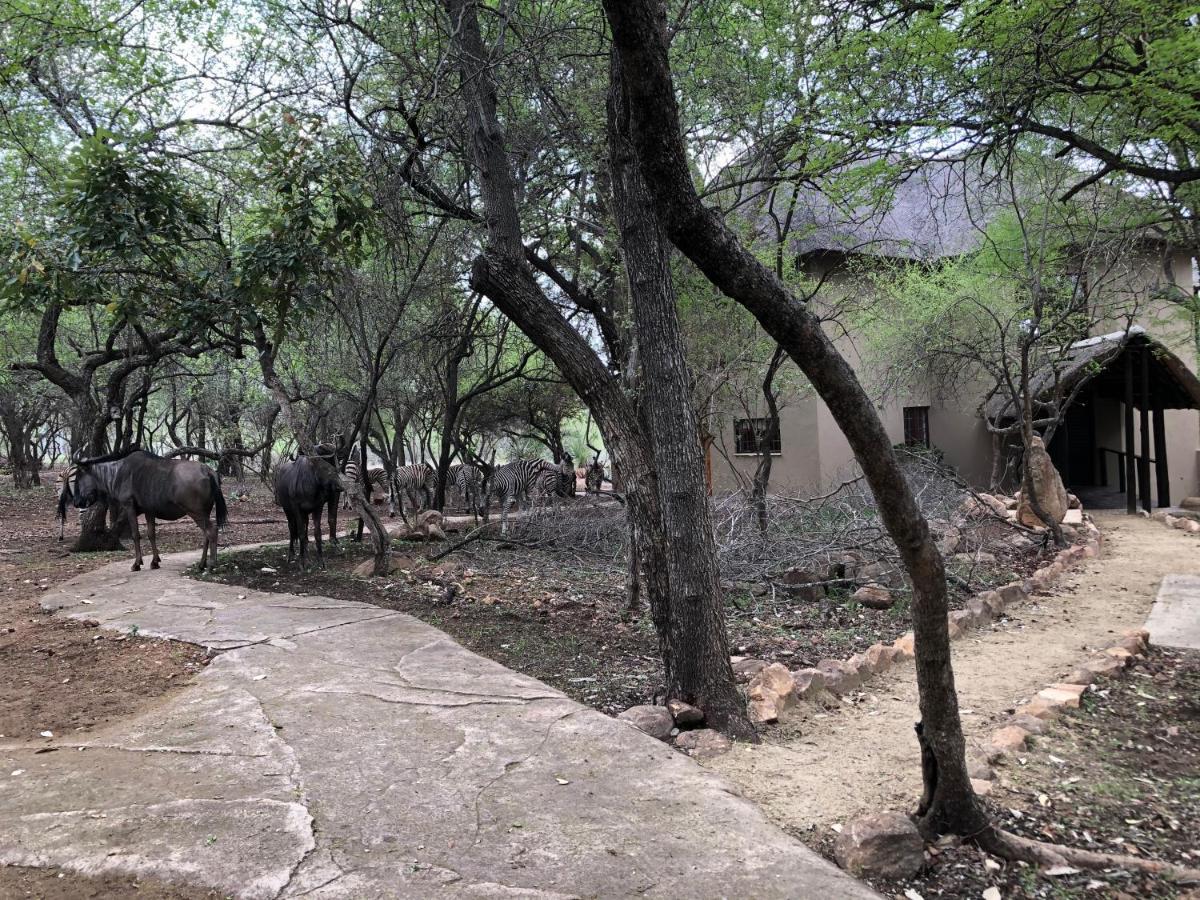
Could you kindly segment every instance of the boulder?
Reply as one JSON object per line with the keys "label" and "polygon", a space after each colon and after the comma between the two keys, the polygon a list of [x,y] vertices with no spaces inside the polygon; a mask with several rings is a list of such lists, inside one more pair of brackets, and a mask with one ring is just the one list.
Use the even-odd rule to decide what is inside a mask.
{"label": "boulder", "polygon": [[817,602],[826,595],[822,583],[826,579],[811,572],[799,569],[790,569],[780,577],[779,582],[785,591],[792,596],[807,602]]}
{"label": "boulder", "polygon": [[1049,720],[1057,717],[1061,711],[1061,705],[1053,703],[1039,696],[1035,696],[1030,702],[1016,709],[1016,714],[1026,714],[1042,720]]}
{"label": "boulder", "polygon": [[872,674],[879,674],[890,668],[896,655],[896,651],[894,647],[880,643],[876,643],[867,649],[862,655],[866,666]]}
{"label": "boulder", "polygon": [[1185,497],[1179,505],[1182,509],[1200,511],[1200,496]]}
{"label": "boulder", "polygon": [[1016,713],[1008,719],[1007,724],[1015,726],[1024,730],[1030,734],[1037,735],[1043,734],[1046,728],[1045,721],[1027,713]]}
{"label": "boulder", "polygon": [[692,705],[677,699],[672,699],[667,702],[667,707],[676,725],[681,726],[697,725],[703,721],[705,717],[703,711]]}
{"label": "boulder", "polygon": [[1113,677],[1122,671],[1123,665],[1121,661],[1107,655],[1100,655],[1083,664],[1083,668],[1099,678]]}
{"label": "boulder", "polygon": [[1083,512],[1081,508],[1071,508],[1066,511],[1062,520],[1062,524],[1072,526],[1081,525],[1083,522]]}
{"label": "boulder", "polygon": [[823,673],[815,668],[804,668],[792,672],[793,681],[795,686],[794,691],[798,698],[809,700],[817,698],[825,689],[825,679]]}
{"label": "boulder", "polygon": [[895,601],[890,591],[878,584],[868,584],[856,590],[852,596],[853,600],[870,609],[879,610],[888,610],[894,605]]}
{"label": "boulder", "polygon": [[817,668],[825,680],[825,689],[837,696],[843,696],[861,687],[863,679],[860,671],[852,665],[841,660],[824,659],[818,663]]}
{"label": "boulder", "polygon": [[981,626],[989,622],[993,617],[993,610],[989,603],[981,596],[979,595],[968,598],[964,608],[970,613],[974,626]]}
{"label": "boulder", "polygon": [[665,740],[669,737],[674,726],[674,722],[668,708],[660,706],[641,705],[628,708],[616,717],[627,722],[649,735],[660,740]]}
{"label": "boulder", "polygon": [[1022,583],[1018,582],[1014,582],[1001,586],[997,591],[1003,603],[1005,609],[1015,604],[1023,602],[1028,599],[1028,593]]}
{"label": "boulder", "polygon": [[992,617],[1000,616],[1003,613],[1005,606],[1004,600],[998,592],[989,590],[981,592],[971,599],[981,602],[989,611]]}
{"label": "boulder", "polygon": [[[390,554],[386,559],[388,575],[401,571],[410,571],[418,566],[411,557]],[[362,577],[374,577],[374,559],[367,559],[356,566],[352,572],[356,575]]]}
{"label": "boulder", "polygon": [[758,672],[751,680],[748,687],[749,711],[751,720],[756,723],[765,723],[777,721],[781,714],[796,703],[795,683],[790,672],[781,663],[771,663]]}
{"label": "boulder", "polygon": [[[1040,502],[1041,507],[1054,522],[1062,522],[1069,505],[1069,499],[1061,478],[1053,464],[1041,438],[1035,435],[1028,451],[1031,483],[1030,487]],[[1018,507],[1018,521],[1029,528],[1043,525],[1025,497],[1026,492],[1023,486],[1021,500]]]}
{"label": "boulder", "polygon": [[952,556],[952,561],[957,564],[964,566],[971,567],[979,565],[991,565],[996,563],[996,558],[994,554],[986,551],[979,551],[975,552],[965,552],[957,553]]}
{"label": "boulder", "polygon": [[738,657],[731,659],[734,676],[737,683],[747,683],[764,668],[768,664],[763,660],[751,658]]}
{"label": "boulder", "polygon": [[1082,505],[1080,499],[1072,493],[1068,493],[1068,509],[1082,509]]}
{"label": "boulder", "polygon": [[443,514],[436,510],[425,510],[417,515],[413,525],[404,536],[407,539],[421,538],[425,541],[433,539],[445,541],[446,537],[443,527]]}
{"label": "boulder", "polygon": [[895,879],[911,878],[924,866],[924,843],[915,825],[904,815],[893,812],[877,812],[859,817],[844,827],[835,844],[834,855],[839,865],[857,877]]}
{"label": "boulder", "polygon": [[1003,500],[991,494],[985,493],[978,494],[980,501],[987,507],[988,511],[1000,517],[1004,517],[1008,508],[1007,503]]}
{"label": "boulder", "polygon": [[956,552],[961,542],[961,531],[952,524],[941,529],[936,541],[939,552],[944,556],[949,556]]}
{"label": "boulder", "polygon": [[915,655],[914,639],[914,635],[910,632],[895,640],[892,645],[895,652],[895,662],[913,659]]}
{"label": "boulder", "polygon": [[970,783],[975,794],[981,797],[986,797],[992,791],[992,781],[976,779],[972,778]]}
{"label": "boulder", "polygon": [[1037,692],[1037,697],[1043,699],[1050,705],[1074,709],[1079,708],[1081,694],[1085,686],[1080,685],[1072,685],[1058,684]]}
{"label": "boulder", "polygon": [[712,758],[728,751],[732,748],[732,743],[729,738],[711,729],[695,729],[682,732],[674,739],[674,745],[694,757],[700,759]]}
{"label": "boulder", "polygon": [[998,729],[991,737],[991,748],[997,753],[1005,753],[1014,752],[1023,748],[1030,733],[1023,728],[1015,725],[1009,725]]}

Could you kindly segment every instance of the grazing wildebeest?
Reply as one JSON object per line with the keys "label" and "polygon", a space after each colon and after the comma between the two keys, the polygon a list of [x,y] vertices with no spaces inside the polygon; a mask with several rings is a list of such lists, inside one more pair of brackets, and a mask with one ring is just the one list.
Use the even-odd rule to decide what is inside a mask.
{"label": "grazing wildebeest", "polygon": [[[227,525],[227,509],[216,474],[201,462],[163,458],[135,447],[122,452],[89,459],[78,459],[63,481],[59,499],[59,518],[65,522],[66,507],[69,500],[77,509],[87,509],[100,500],[118,503],[128,519],[134,542],[133,572],[140,570],[143,562],[137,516],[144,515],[152,551],[151,568],[158,569],[161,560],[156,546],[156,519],[174,521],[188,515],[205,535],[200,569],[215,567],[218,527]],[[210,517],[215,506],[216,522]]]}
{"label": "grazing wildebeest", "polygon": [[288,520],[289,532],[288,563],[293,562],[295,545],[298,541],[301,569],[307,569],[307,551],[309,520],[311,516],[316,540],[318,565],[324,569],[321,527],[321,513],[328,505],[332,516],[342,486],[335,466],[326,455],[301,456],[280,466],[275,473],[274,490],[276,503],[283,508]]}

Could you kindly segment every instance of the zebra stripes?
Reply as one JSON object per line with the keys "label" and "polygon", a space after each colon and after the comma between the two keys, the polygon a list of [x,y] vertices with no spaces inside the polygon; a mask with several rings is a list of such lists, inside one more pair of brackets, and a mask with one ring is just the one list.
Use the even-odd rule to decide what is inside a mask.
{"label": "zebra stripes", "polygon": [[[367,472],[365,491],[365,496],[369,499],[376,489],[390,493],[386,471],[380,467],[368,467]],[[346,463],[343,472],[343,476],[346,481],[358,483],[360,467],[356,461],[351,460]],[[348,510],[351,506],[350,492],[343,492],[342,503],[343,510]]]}
{"label": "zebra stripes", "polygon": [[483,498],[484,486],[484,477],[482,471],[475,466],[467,464],[455,464],[450,466],[447,472],[446,485],[447,490],[453,489],[459,492],[463,499],[464,506],[472,511],[477,518],[479,504]]}
{"label": "zebra stripes", "polygon": [[515,501],[520,512],[522,498],[528,504],[532,504],[534,497],[543,503],[549,500],[558,511],[560,497],[574,495],[564,480],[569,478],[572,488],[574,483],[574,470],[569,462],[558,466],[543,459],[517,460],[495,469],[489,489],[489,496],[501,499],[501,533],[507,533],[507,516],[510,505]]}
{"label": "zebra stripes", "polygon": [[[437,480],[436,471],[426,463],[419,463],[399,467],[394,473],[393,482],[393,491],[396,501],[399,505],[402,519],[404,515],[403,499],[407,497],[414,509],[428,508],[432,506],[434,494],[436,492]],[[423,504],[416,498],[419,491],[424,501]]]}

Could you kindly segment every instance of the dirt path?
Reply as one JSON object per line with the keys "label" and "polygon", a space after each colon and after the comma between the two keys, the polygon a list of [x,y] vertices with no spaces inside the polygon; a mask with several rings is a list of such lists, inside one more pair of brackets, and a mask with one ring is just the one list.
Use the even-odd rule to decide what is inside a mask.
{"label": "dirt path", "polygon": [[[954,645],[953,659],[968,748],[982,752],[994,721],[1064,674],[1091,652],[1111,644],[1113,636],[1126,629],[1143,626],[1163,575],[1200,573],[1200,545],[1196,538],[1143,518],[1109,514],[1095,517],[1105,536],[1104,554],[1067,574],[1052,595],[1036,597],[1010,613],[1011,617]],[[770,734],[760,746],[738,745],[733,752],[712,761],[711,766],[738,784],[748,796],[759,802],[772,820],[788,829],[828,828],[866,810],[911,808],[920,794],[919,751],[911,728],[918,717],[915,673],[911,663],[869,683],[864,695],[827,714],[809,708]]]}

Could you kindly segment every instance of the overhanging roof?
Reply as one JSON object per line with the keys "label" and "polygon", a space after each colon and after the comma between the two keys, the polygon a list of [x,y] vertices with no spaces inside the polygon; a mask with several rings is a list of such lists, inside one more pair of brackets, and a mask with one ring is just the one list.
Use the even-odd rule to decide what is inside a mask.
{"label": "overhanging roof", "polygon": [[[1052,400],[1056,376],[1066,395],[1082,380],[1090,379],[1089,388],[1095,396],[1122,401],[1126,398],[1125,363],[1127,355],[1134,363],[1133,404],[1136,408],[1200,409],[1200,381],[1186,363],[1164,345],[1150,337],[1140,325],[1131,328],[1074,342],[1060,357],[1038,370],[1031,379],[1031,392],[1040,403]],[[985,414],[994,421],[1015,419],[1016,413],[1007,397],[992,397],[985,408]],[[1148,367],[1149,393],[1142,390],[1141,361],[1144,355]]]}

